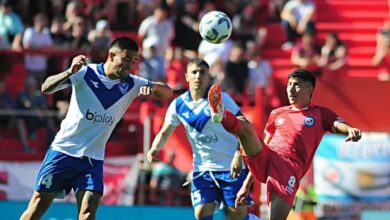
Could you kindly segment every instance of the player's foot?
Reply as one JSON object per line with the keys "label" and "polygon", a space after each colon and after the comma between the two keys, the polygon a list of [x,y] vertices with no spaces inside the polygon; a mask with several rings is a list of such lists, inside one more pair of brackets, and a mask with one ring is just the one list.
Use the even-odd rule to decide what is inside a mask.
{"label": "player's foot", "polygon": [[222,92],[221,88],[218,84],[214,84],[210,89],[208,93],[208,98],[211,115],[212,122],[216,123],[220,123],[222,121],[224,112],[224,110],[221,100],[222,102]]}

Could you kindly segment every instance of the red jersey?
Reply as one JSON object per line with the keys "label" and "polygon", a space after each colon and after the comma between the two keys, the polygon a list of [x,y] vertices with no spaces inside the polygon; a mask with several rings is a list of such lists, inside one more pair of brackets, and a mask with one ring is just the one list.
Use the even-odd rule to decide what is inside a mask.
{"label": "red jersey", "polygon": [[315,152],[323,136],[326,131],[332,131],[332,129],[335,125],[335,123],[342,122],[342,120],[339,116],[329,109],[320,106],[310,105],[310,106],[302,109],[296,110],[289,106],[281,107],[272,111],[267,122],[265,129],[266,134],[270,135],[271,139],[268,145],[270,149],[294,162],[298,163],[302,168],[302,175],[305,174],[311,163]]}

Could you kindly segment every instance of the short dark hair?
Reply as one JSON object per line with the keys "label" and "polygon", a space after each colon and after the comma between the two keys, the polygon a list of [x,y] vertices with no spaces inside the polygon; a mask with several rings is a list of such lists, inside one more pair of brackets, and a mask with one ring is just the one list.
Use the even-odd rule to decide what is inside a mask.
{"label": "short dark hair", "polygon": [[116,47],[122,50],[127,49],[127,50],[136,51],[138,52],[139,48],[139,47],[136,41],[128,37],[119,37],[115,39],[114,40],[110,45],[110,49]]}
{"label": "short dark hair", "polygon": [[288,75],[288,79],[293,78],[298,78],[305,82],[308,82],[312,84],[313,88],[315,87],[316,83],[316,79],[314,75],[309,71],[305,69],[296,69]]}
{"label": "short dark hair", "polygon": [[193,64],[195,64],[199,66],[204,66],[208,69],[210,68],[209,65],[204,59],[200,58],[194,58],[192,59],[188,62],[187,67]]}

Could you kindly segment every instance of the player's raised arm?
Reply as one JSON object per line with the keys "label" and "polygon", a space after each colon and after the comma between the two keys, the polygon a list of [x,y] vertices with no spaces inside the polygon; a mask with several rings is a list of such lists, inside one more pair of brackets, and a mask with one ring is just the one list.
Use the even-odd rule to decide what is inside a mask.
{"label": "player's raised arm", "polygon": [[168,139],[172,134],[176,127],[171,125],[168,123],[164,123],[161,129],[154,139],[152,143],[151,149],[148,151],[147,156],[148,162],[150,163],[154,161],[157,161],[157,155],[159,150],[164,146]]}
{"label": "player's raised arm", "polygon": [[335,128],[335,133],[347,135],[347,139],[346,137],[345,141],[351,141],[356,142],[360,140],[362,135],[362,133],[360,129],[349,126],[348,124],[344,122],[341,122],[337,124]]}
{"label": "player's raised arm", "polygon": [[142,86],[140,89],[139,95],[145,95],[152,96],[156,98],[162,99],[166,99],[172,96],[173,92],[171,88],[166,84],[161,82],[152,82],[152,84],[148,86]]}
{"label": "player's raised arm", "polygon": [[74,58],[73,57],[72,63],[69,69],[65,71],[52,76],[48,77],[42,85],[41,89],[42,93],[49,94],[53,93],[64,88],[66,88],[65,83],[68,78],[73,74],[77,72],[81,69],[83,65],[86,65],[86,60],[87,60],[86,56],[82,55],[79,55]]}

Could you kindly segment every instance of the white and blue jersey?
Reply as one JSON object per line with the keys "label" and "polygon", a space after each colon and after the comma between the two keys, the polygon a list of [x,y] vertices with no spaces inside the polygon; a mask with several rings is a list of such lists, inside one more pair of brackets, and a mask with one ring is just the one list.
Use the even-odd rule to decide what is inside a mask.
{"label": "white and blue jersey", "polygon": [[[234,154],[237,149],[239,149],[239,143],[236,137],[225,130],[221,124],[212,122],[211,119],[207,96],[197,101],[193,101],[188,90],[187,92],[176,98],[170,105],[166,113],[165,122],[166,122],[173,126],[184,125],[188,139],[192,147],[193,155],[193,167],[195,172],[200,171],[229,171]],[[238,114],[240,109],[230,96],[225,93],[222,93],[222,102],[225,108],[232,112],[234,114]]]}
{"label": "white and blue jersey", "polygon": [[[189,90],[175,99],[170,105],[166,113],[165,122],[173,126],[184,125],[188,139],[192,147],[193,155],[193,176],[191,188],[191,197],[193,206],[195,207],[201,204],[210,203],[220,204],[222,202],[227,206],[234,207],[237,193],[241,187],[247,175],[247,171],[243,163],[244,169],[239,177],[233,178],[230,173],[231,164],[235,153],[239,148],[239,143],[237,138],[233,135],[225,130],[221,124],[212,122],[210,112],[207,96],[197,101],[192,100]],[[240,109],[230,96],[222,92],[222,102],[225,108],[236,115],[240,113]],[[247,200],[250,204],[252,200],[248,196]]]}
{"label": "white and blue jersey", "polygon": [[76,192],[79,190],[89,190],[103,193],[103,162],[106,143],[113,130],[131,103],[139,94],[140,87],[152,83],[145,79],[129,74],[128,78],[124,80],[111,80],[104,74],[103,64],[91,64],[82,68],[70,77],[67,85],[63,85],[62,88],[72,85],[72,94],[68,111],[64,120],[62,121],[60,129],[46,154],[45,158],[39,171],[35,188],[37,191],[58,192],[64,197],[72,188]]}
{"label": "white and blue jersey", "polygon": [[66,116],[62,121],[60,130],[57,134],[52,144],[52,149],[71,156],[78,157],[86,156],[98,160],[104,160],[105,145],[115,127],[133,100],[138,96],[140,87],[152,83],[143,78],[130,74],[126,80],[113,80],[108,78],[104,72],[103,63],[100,64],[91,64],[82,68],[76,73],[69,78],[72,86],[72,92],[69,109]]}

